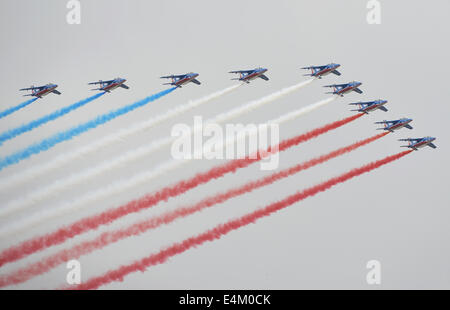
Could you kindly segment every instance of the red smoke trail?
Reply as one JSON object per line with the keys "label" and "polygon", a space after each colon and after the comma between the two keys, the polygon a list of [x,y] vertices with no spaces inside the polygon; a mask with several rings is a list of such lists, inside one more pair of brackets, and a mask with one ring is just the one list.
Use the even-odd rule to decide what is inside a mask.
{"label": "red smoke trail", "polygon": [[18,284],[26,281],[72,259],[77,259],[81,256],[102,248],[110,244],[134,235],[139,235],[149,230],[154,229],[164,224],[168,224],[179,218],[185,217],[240,195],[248,193],[256,189],[273,183],[279,180],[290,176],[307,169],[354,150],[381,138],[390,132],[384,132],[368,138],[338,149],[326,154],[284,170],[272,174],[256,181],[252,181],[223,193],[215,194],[202,200],[195,204],[164,213],[148,220],[144,220],[133,224],[125,228],[110,232],[104,232],[99,236],[92,240],[83,242],[69,249],[64,249],[22,269],[17,270],[9,275],[4,276],[0,276],[0,287]]}
{"label": "red smoke trail", "polygon": [[144,272],[148,267],[166,262],[169,258],[182,253],[192,248],[203,244],[208,241],[213,241],[220,238],[230,232],[238,229],[249,224],[255,223],[259,219],[270,215],[293,204],[316,194],[327,190],[334,186],[367,172],[373,170],[398,159],[410,153],[413,150],[407,150],[352,170],[348,172],[324,182],[296,193],[280,201],[270,204],[265,207],[233,220],[227,222],[196,236],[184,240],[158,252],[135,262],[131,264],[122,266],[115,270],[110,271],[101,276],[92,278],[86,282],[77,286],[76,289],[95,289],[103,285],[116,281],[122,281],[125,276],[131,273],[138,271]]}
{"label": "red smoke trail", "polygon": [[54,245],[61,244],[66,240],[83,233],[97,228],[102,225],[108,224],[122,217],[132,213],[140,211],[153,206],[160,202],[179,195],[211,180],[221,177],[227,173],[234,172],[239,169],[247,166],[262,159],[269,153],[274,153],[282,151],[323,134],[331,130],[336,129],[355,120],[365,114],[361,113],[328,124],[301,135],[282,141],[274,151],[270,146],[266,151],[261,151],[255,156],[249,156],[243,159],[233,160],[225,164],[212,168],[206,172],[200,173],[191,178],[166,187],[154,193],[132,201],[126,204],[80,220],[69,225],[61,228],[51,233],[25,241],[18,245],[8,248],[0,253],[0,267],[6,263],[14,261]]}

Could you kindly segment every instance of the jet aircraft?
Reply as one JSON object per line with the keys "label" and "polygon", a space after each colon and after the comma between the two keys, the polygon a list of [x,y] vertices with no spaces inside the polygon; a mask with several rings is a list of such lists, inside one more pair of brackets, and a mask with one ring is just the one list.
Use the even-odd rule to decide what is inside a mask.
{"label": "jet aircraft", "polygon": [[58,85],[50,83],[42,86],[32,86],[28,88],[24,88],[19,90],[20,91],[26,91],[30,90],[32,92],[29,94],[23,95],[26,96],[33,96],[38,98],[42,98],[42,97],[52,93],[60,95],[61,93],[55,89],[59,86]]}
{"label": "jet aircraft", "polygon": [[363,83],[354,81],[352,82],[341,84],[337,84],[327,85],[323,87],[328,87],[333,88],[333,92],[326,92],[329,93],[334,94],[343,97],[343,95],[349,92],[354,91],[360,94],[364,93],[358,88]]}
{"label": "jet aircraft", "polygon": [[400,118],[402,119],[388,121],[386,120],[378,122],[375,122],[375,124],[383,124],[384,126],[384,128],[377,128],[380,130],[384,130],[392,132],[394,132],[394,131],[404,127],[409,129],[413,129],[413,128],[410,124],[410,122],[413,120],[409,118]]}
{"label": "jet aircraft", "polygon": [[331,63],[326,65],[320,66],[314,66],[304,67],[300,69],[312,70],[310,74],[306,74],[303,76],[309,76],[316,77],[319,79],[331,73],[332,73],[339,76],[342,74],[336,69],[340,67],[340,64]]}
{"label": "jet aircraft", "polygon": [[126,89],[129,89],[129,87],[123,83],[127,82],[126,81],[126,79],[120,78],[114,78],[116,79],[104,81],[100,80],[97,82],[92,82],[87,84],[90,85],[97,85],[101,86],[99,88],[91,89],[92,90],[98,90],[106,92],[110,92],[115,89],[119,87]]}
{"label": "jet aircraft", "polygon": [[385,112],[389,111],[383,106],[389,101],[385,100],[379,99],[378,100],[367,102],[363,102],[351,103],[348,105],[358,105],[359,109],[350,110],[360,112],[367,114],[377,109],[379,109]]}
{"label": "jet aircraft", "polygon": [[408,145],[404,145],[401,147],[407,147],[413,149],[417,151],[418,149],[423,147],[428,146],[435,149],[436,148],[436,144],[435,146],[432,142],[437,138],[428,136],[427,137],[417,138],[413,138],[399,139],[399,141],[408,141]]}
{"label": "jet aircraft", "polygon": [[181,88],[182,86],[183,85],[192,82],[198,85],[202,84],[196,79],[199,75],[198,73],[194,73],[193,72],[189,73],[180,75],[177,75],[163,76],[159,78],[170,79],[171,79],[171,83],[165,83],[162,85],[173,85],[173,86]]}
{"label": "jet aircraft", "polygon": [[243,82],[250,83],[251,80],[258,78],[268,81],[270,79],[263,73],[267,72],[268,69],[264,68],[257,68],[255,69],[247,70],[243,70],[231,71],[228,73],[234,73],[239,74],[239,78],[234,78],[231,80],[238,80]]}

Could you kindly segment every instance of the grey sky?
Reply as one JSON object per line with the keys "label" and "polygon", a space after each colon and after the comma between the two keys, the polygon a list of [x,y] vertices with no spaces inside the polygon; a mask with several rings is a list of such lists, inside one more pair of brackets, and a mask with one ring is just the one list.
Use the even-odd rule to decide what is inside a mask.
{"label": "grey sky", "polygon": [[[110,285],[104,288],[190,289],[266,289],[339,288],[373,289],[450,288],[450,248],[448,174],[449,170],[448,123],[450,112],[448,97],[450,2],[446,0],[424,1],[382,1],[382,25],[367,25],[365,0],[332,1],[198,1],[124,1],[112,0],[82,1],[82,20],[80,25],[67,25],[65,1],[47,0],[35,1],[9,0],[0,2],[0,37],[2,44],[0,63],[1,110],[21,102],[19,88],[53,82],[58,83],[62,96],[50,95],[0,121],[0,133],[91,95],[87,82],[120,76],[128,79],[129,90],[119,89],[66,116],[0,146],[0,156],[5,156],[51,134],[164,89],[158,76],[173,73],[198,72],[201,86],[191,84],[158,101],[0,172],[0,178],[4,178],[129,125],[149,118],[178,105],[232,85],[228,71],[262,66],[268,68],[269,82],[260,80],[149,131],[8,192],[1,192],[0,203],[4,203],[43,185],[169,134],[174,122],[192,124],[194,115],[209,117],[303,80],[301,66],[334,62],[341,63],[342,77],[329,76],[235,121],[261,123],[294,109],[326,98],[322,85],[336,82],[361,81],[364,95],[352,94],[284,126],[279,131],[283,139],[350,114],[347,103],[381,98],[389,100],[387,113],[377,111],[347,126],[281,154],[280,169],[376,133],[374,121],[412,117],[414,131],[402,130],[357,151],[170,225],[118,243],[81,258],[83,280],[152,253],[165,246],[274,201],[354,167],[400,151],[398,138],[432,135],[437,137],[437,150],[424,149],[380,169],[347,182],[215,241],[175,257],[165,264],[126,277],[124,282]],[[217,161],[197,161],[153,182],[99,202],[87,211],[53,221],[7,240],[0,240],[0,249],[78,218],[122,203],[214,165]],[[105,231],[177,207],[266,174],[256,165],[200,187],[178,198],[98,230]],[[38,208],[45,209],[121,178],[128,178],[170,158],[169,148],[104,175],[56,196]],[[54,288],[64,283],[67,269],[61,266],[16,288]],[[75,238],[64,244],[2,268],[2,274],[68,246],[97,235],[98,231]],[[374,258],[382,264],[382,286],[367,286],[365,264]]]}

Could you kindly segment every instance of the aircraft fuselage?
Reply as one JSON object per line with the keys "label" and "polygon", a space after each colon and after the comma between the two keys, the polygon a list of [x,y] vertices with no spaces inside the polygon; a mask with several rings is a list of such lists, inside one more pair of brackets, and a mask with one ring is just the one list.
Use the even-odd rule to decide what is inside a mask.
{"label": "aircraft fuselage", "polygon": [[42,90],[32,94],[32,95],[37,97],[40,98],[41,98],[49,94],[54,90],[58,87],[57,86],[53,86],[48,88],[42,89]]}
{"label": "aircraft fuselage", "polygon": [[245,81],[249,81],[257,78],[261,75],[265,73],[267,70],[266,68],[265,70],[257,71],[254,72],[240,78],[242,79],[239,80]]}
{"label": "aircraft fuselage", "polygon": [[109,92],[117,88],[126,81],[124,80],[119,82],[114,82],[103,87],[100,89],[103,91]]}

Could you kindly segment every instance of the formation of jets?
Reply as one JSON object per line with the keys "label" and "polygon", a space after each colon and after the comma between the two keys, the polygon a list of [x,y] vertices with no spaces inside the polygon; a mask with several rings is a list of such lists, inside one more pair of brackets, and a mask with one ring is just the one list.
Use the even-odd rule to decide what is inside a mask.
{"label": "formation of jets", "polygon": [[[304,70],[311,70],[311,73],[303,75],[313,77],[319,79],[330,74],[339,76],[342,74],[337,70],[341,64],[332,63],[324,65],[303,67]],[[269,79],[265,74],[269,69],[259,67],[254,69],[231,71],[228,73],[239,74],[239,78],[232,78],[232,80],[236,80],[247,83],[258,78],[268,81]],[[168,83],[163,83],[163,85],[171,85],[180,88],[188,83],[201,84],[197,78],[200,74],[191,72],[186,74],[162,76],[159,78],[172,80]],[[352,91],[362,95],[363,91],[359,88],[363,83],[354,81],[349,83],[325,85],[324,87],[333,88],[333,91],[327,93],[342,97]],[[350,105],[357,105],[358,109],[351,110],[367,114],[376,110],[388,111],[385,105],[389,101],[385,100],[379,99],[371,101],[350,103]],[[115,79],[88,83],[88,85],[99,85],[99,87],[91,90],[107,92],[120,88],[129,89],[128,85],[125,85],[126,79],[120,78]],[[31,91],[31,93],[23,96],[32,96],[41,98],[51,93],[60,95],[61,93],[55,89],[59,86],[51,83],[45,85],[20,89],[20,91]],[[377,129],[393,132],[404,127],[412,130],[411,122],[413,120],[409,118],[403,118],[396,120],[376,122],[376,124],[383,124],[385,127]],[[437,147],[433,143],[436,137],[424,137],[420,138],[413,138],[401,139],[398,141],[408,141],[409,145],[403,146],[416,150],[424,146]]]}

